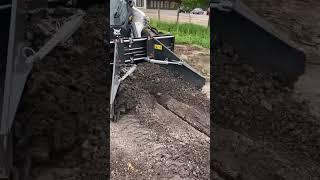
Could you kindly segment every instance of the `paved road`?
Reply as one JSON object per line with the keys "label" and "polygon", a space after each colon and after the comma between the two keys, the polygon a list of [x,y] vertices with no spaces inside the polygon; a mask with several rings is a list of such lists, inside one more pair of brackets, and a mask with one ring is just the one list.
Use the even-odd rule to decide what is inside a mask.
{"label": "paved road", "polygon": [[[207,15],[201,15],[191,14],[189,18],[189,14],[185,13],[180,13],[179,22],[190,22],[201,25],[206,26],[208,25],[208,20],[209,16]],[[177,16],[177,11],[175,10],[161,10],[160,13],[160,19],[162,20],[176,22]],[[148,16],[152,19],[153,18],[158,18],[158,11],[155,9],[146,9],[148,10],[142,9],[146,14]]]}

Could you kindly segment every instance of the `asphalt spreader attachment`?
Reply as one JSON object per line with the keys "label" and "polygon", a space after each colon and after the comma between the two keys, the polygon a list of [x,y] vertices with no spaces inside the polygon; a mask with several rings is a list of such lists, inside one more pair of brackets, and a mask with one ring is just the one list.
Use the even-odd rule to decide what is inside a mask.
{"label": "asphalt spreader attachment", "polygon": [[260,72],[275,73],[280,74],[290,83],[294,83],[305,71],[305,63],[306,55],[301,47],[290,39],[287,34],[278,29],[261,17],[240,0],[228,1],[230,0],[211,0],[210,6],[212,10],[211,16],[212,30],[212,46],[216,49],[223,48],[224,45],[229,45],[242,57],[241,59],[252,65],[257,70]]}
{"label": "asphalt spreader attachment", "polygon": [[110,118],[113,122],[119,119],[121,109],[119,109],[115,106],[116,100],[118,97],[118,91],[122,81],[123,81],[130,75],[139,67],[139,63],[150,63],[159,65],[166,68],[176,76],[180,76],[188,82],[193,85],[197,88],[202,88],[205,84],[205,77],[202,75],[188,64],[182,60],[173,52],[174,48],[174,36],[169,35],[167,36],[143,37],[144,38],[117,38],[110,42],[113,50],[113,69],[111,89],[110,100]]}

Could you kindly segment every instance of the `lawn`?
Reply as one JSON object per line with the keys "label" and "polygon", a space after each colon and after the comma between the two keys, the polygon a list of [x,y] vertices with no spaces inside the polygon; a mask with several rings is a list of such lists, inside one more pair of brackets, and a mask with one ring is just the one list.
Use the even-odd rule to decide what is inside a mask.
{"label": "lawn", "polygon": [[190,23],[180,23],[178,24],[170,22],[161,21],[155,20],[151,20],[151,26],[156,28],[163,33],[169,33],[169,32],[175,36],[176,42],[176,43],[185,44],[189,44],[198,45],[205,48],[210,48],[210,29],[207,27]]}

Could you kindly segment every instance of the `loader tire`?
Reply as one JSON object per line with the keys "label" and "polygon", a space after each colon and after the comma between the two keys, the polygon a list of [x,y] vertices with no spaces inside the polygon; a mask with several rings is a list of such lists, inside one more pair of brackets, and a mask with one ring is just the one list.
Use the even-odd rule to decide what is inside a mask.
{"label": "loader tire", "polygon": [[117,112],[116,110],[112,120],[114,122],[118,122],[118,121],[120,118],[120,113],[121,115],[120,111],[117,110]]}
{"label": "loader tire", "polygon": [[[119,97],[119,95],[118,93],[115,99],[114,106],[114,115],[112,119],[110,119],[114,122],[117,122],[120,118],[121,112],[118,106],[118,101],[117,101]],[[120,93],[120,91],[117,92]]]}

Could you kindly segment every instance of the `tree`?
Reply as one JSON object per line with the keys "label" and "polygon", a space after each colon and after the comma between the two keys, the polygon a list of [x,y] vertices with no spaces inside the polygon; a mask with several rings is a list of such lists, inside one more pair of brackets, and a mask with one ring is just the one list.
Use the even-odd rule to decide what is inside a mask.
{"label": "tree", "polygon": [[[197,6],[198,2],[197,1],[199,0],[182,0],[182,1],[181,5],[190,10],[192,10]],[[191,21],[191,14],[189,11],[189,24]]]}
{"label": "tree", "polygon": [[177,18],[176,22],[178,25],[179,21],[180,9],[181,5],[181,1],[178,2],[177,11]]}
{"label": "tree", "polygon": [[160,21],[160,0],[157,0],[158,14],[158,21]]}
{"label": "tree", "polygon": [[[203,7],[207,8],[209,4],[209,0],[182,0],[180,6],[182,5],[184,7],[190,10],[194,10],[192,9],[199,7]],[[191,16],[189,11],[189,22],[191,22]]]}
{"label": "tree", "polygon": [[203,8],[208,7],[209,3],[209,0],[182,0],[181,5],[182,5],[187,8],[192,10],[193,9],[198,7],[202,7]]}

